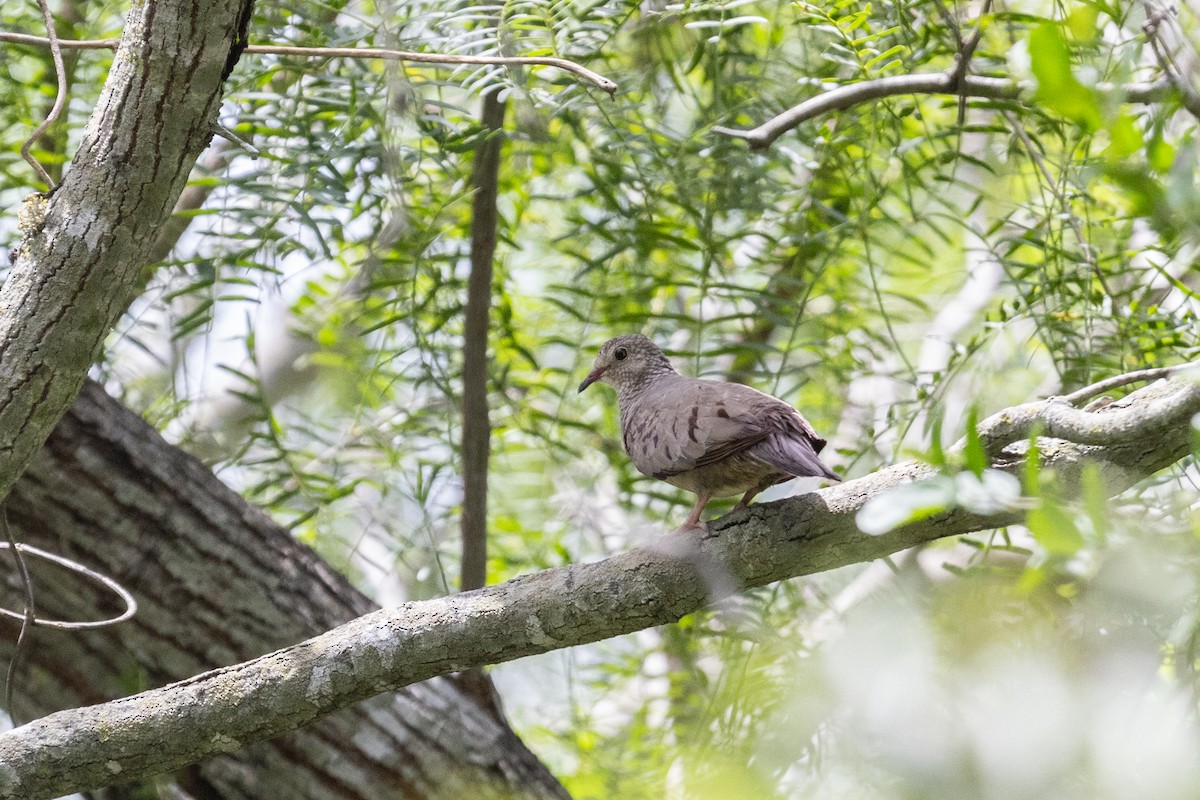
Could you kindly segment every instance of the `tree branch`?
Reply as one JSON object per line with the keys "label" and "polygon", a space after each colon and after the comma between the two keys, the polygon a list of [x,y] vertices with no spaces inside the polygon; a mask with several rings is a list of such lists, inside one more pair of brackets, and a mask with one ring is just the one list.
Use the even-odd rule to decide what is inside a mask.
{"label": "tree branch", "polygon": [[106,336],[125,309],[159,229],[182,190],[197,156],[207,146],[219,107],[223,77],[248,0],[177,0],[133,5],[113,65],[68,173],[49,198],[27,205],[23,239],[12,258],[14,266],[0,293],[0,498],[5,497],[75,397]]}
{"label": "tree branch", "polygon": [[[456,55],[414,52],[379,48],[350,48],[306,47],[271,45],[246,45],[242,52],[257,54],[271,54],[303,58],[339,58],[343,57],[451,65],[550,66],[572,73],[613,96],[619,87],[615,82],[570,60],[554,57],[535,57]],[[118,39],[96,40],[59,40],[58,44],[64,49],[117,49]],[[0,32],[0,41],[41,47],[50,46],[50,39],[26,34]]]}
{"label": "tree branch", "polygon": [[1036,431],[1043,436],[1091,446],[1109,446],[1153,439],[1164,434],[1164,420],[1177,420],[1182,411],[1192,407],[1193,394],[1200,393],[1200,387],[1188,381],[1180,381],[1179,385],[1191,387],[1191,391],[1182,391],[1148,402],[1130,404],[1127,399],[1115,402],[1093,412],[1075,408],[1063,398],[1053,398],[1013,407],[985,419],[978,427],[983,446],[990,453],[997,453],[1011,443],[1029,438]]}
{"label": "tree branch", "polygon": [[[1015,510],[987,517],[956,508],[876,537],[859,532],[854,518],[871,497],[935,474],[930,466],[909,462],[831,488],[778,502],[754,506],[713,522],[709,534],[673,533],[656,544],[599,562],[548,570],[481,590],[374,612],[332,631],[252,661],[207,673],[171,686],[97,706],[60,712],[0,736],[0,798],[43,798],[162,772],[290,730],[372,695],[448,672],[582,644],[674,621],[711,603],[713,585],[755,586],[882,557],[931,540],[1009,524],[1021,518]],[[1077,485],[1085,465],[1096,465],[1108,494],[1115,494],[1183,457],[1189,451],[1192,415],[1200,412],[1200,387],[1181,379],[1155,383],[1094,414],[1082,429],[1091,443],[1108,423],[1111,444],[1044,443],[1040,452],[1068,488]],[[1020,454],[1007,450],[997,457],[996,468],[1020,471]],[[1028,418],[1032,411],[1023,406],[1006,413]]]}
{"label": "tree branch", "polygon": [[1163,367],[1150,368],[1126,373],[1093,383],[1062,397],[1063,401],[1073,406],[1078,405],[1111,390],[1135,383],[1156,381],[1184,372],[1193,371],[1200,372],[1200,360],[1187,363]]}
{"label": "tree branch", "polygon": [[[765,149],[783,134],[804,122],[832,111],[844,110],[869,101],[892,96],[914,94],[940,94],[1002,100],[1016,100],[1032,88],[1030,84],[1001,78],[967,75],[960,80],[953,73],[937,73],[893,76],[840,86],[811,98],[751,130],[742,130],[714,125],[713,132],[746,140],[754,150]],[[1136,83],[1123,85],[1101,84],[1095,88],[1102,93],[1118,94],[1130,103],[1149,103],[1161,101],[1174,90],[1169,81],[1164,80],[1151,83]]]}
{"label": "tree branch", "polygon": [[497,90],[484,94],[482,99],[480,140],[475,152],[472,179],[474,190],[471,223],[471,269],[468,281],[464,317],[462,423],[461,455],[463,486],[461,590],[482,588],[486,583],[487,555],[487,488],[491,430],[488,403],[488,336],[492,295],[493,261],[496,245],[498,212],[497,205],[500,153],[504,140],[502,131],[506,105]]}
{"label": "tree branch", "polygon": [[1172,38],[1187,51],[1192,69],[1196,65],[1195,54],[1188,39],[1179,32],[1177,19],[1178,11],[1175,7],[1166,8],[1151,0],[1143,0],[1146,18],[1143,28],[1152,51],[1167,80],[1178,90],[1184,107],[1194,116],[1200,119],[1200,95],[1192,84],[1187,72],[1178,62],[1168,39]]}

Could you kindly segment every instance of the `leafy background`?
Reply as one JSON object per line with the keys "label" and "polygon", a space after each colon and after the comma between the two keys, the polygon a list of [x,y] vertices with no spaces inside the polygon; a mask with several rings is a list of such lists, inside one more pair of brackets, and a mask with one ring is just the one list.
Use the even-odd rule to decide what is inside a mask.
{"label": "leafy background", "polygon": [[[931,2],[522,2],[258,4],[252,41],[311,46],[386,46],[446,53],[562,56],[580,61],[620,84],[614,99],[553,68],[437,67],[340,58],[244,57],[230,80],[222,121],[254,150],[216,139],[191,184],[206,199],[186,216],[94,372],[109,388],[386,603],[444,594],[457,586],[462,315],[469,265],[471,156],[480,136],[479,93],[500,90],[508,99],[490,349],[490,582],[650,543],[682,518],[688,497],[635,473],[620,449],[615,404],[604,388],[574,393],[598,344],[621,331],[652,335],[688,374],[741,380],[794,402],[831,442],[827,460],[852,478],[907,457],[931,458],[977,414],[1081,386],[1114,373],[1197,358],[1197,121],[1176,89],[1154,104],[1121,104],[1119,86],[1171,78],[1194,86],[1196,11],[1185,3],[1174,16],[1152,3],[1007,3],[987,8]],[[1194,797],[1200,789],[1200,727],[1197,723],[1197,476],[1191,459],[1110,503],[1095,491],[1064,499],[1048,475],[1030,476],[1024,490],[1038,501],[1026,524],[936,545],[886,561],[773,585],[668,627],[497,668],[495,674],[518,729],[578,798],[887,797]],[[760,153],[712,127],[751,127],[822,90],[885,76],[946,70],[977,30],[974,72],[1030,82],[1019,102],[908,95],[862,104],[806,123]],[[33,180],[17,149],[53,101],[47,53],[6,44],[0,52],[0,196],[4,247],[16,244],[15,212]],[[53,175],[66,166],[112,57],[108,51],[69,52],[70,112],[34,148]],[[63,38],[119,36],[122,4],[72,2],[57,9]],[[3,30],[40,31],[35,7],[0,10]],[[1142,27],[1157,21],[1166,66]],[[813,487],[804,483],[774,490],[765,499]]]}

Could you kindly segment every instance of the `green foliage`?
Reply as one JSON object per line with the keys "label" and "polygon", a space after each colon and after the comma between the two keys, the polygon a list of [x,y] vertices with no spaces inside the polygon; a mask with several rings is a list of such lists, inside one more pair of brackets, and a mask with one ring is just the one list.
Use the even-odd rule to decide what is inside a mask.
{"label": "green foliage", "polygon": [[[472,154],[479,139],[478,94],[497,89],[507,95],[491,346],[490,581],[650,543],[680,520],[689,497],[635,473],[621,449],[614,401],[600,389],[574,394],[596,345],[619,331],[650,334],[690,374],[735,378],[795,402],[830,441],[829,461],[854,477],[918,453],[942,474],[868,504],[859,524],[876,533],[950,509],[1025,511],[1021,525],[928,547],[888,565],[854,567],[764,589],[668,628],[497,671],[521,730],[578,798],[1196,796],[1194,697],[1200,641],[1196,595],[1198,528],[1191,462],[1109,503],[1093,476],[1080,497],[1066,497],[1032,459],[1021,483],[990,468],[972,426],[978,416],[1130,369],[1195,359],[1200,343],[1194,261],[1200,224],[1196,124],[1176,91],[1151,104],[1127,104],[1108,86],[1163,78],[1136,3],[1087,3],[1049,7],[998,6],[982,21],[942,3],[633,2],[525,0],[484,5],[419,1],[402,5],[258,4],[251,41],[573,58],[619,83],[613,99],[558,70],[245,56],[232,75],[221,121],[258,152],[227,145],[191,186],[211,192],[110,343],[96,374],[163,429],[384,601],[451,592],[457,581],[462,310],[469,267]],[[977,29],[974,73],[1029,82],[1022,100],[986,100],[936,96],[891,96],[818,116],[756,153],[712,127],[748,128],[832,87],[949,68]],[[0,79],[0,197],[11,210],[34,185],[17,149],[50,105],[52,77],[44,51],[3,44]],[[107,51],[71,55],[73,110],[33,151],[54,173],[68,162],[110,61]],[[68,2],[60,35],[94,39],[120,30],[119,6]],[[34,7],[0,10],[4,30],[39,30]],[[19,237],[11,222],[0,233],[8,247]]]}
{"label": "green foliage", "polygon": [[1089,133],[1093,133],[1100,128],[1103,122],[1098,95],[1094,90],[1082,84],[1073,74],[1071,57],[1064,34],[1058,24],[1045,22],[1031,31],[1029,39],[1032,72],[1038,83],[1037,98],[1052,111],[1075,123]]}

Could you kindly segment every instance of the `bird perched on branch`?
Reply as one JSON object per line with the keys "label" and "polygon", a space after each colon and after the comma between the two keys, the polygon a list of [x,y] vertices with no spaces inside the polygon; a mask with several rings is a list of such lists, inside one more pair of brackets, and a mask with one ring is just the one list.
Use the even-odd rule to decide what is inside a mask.
{"label": "bird perched on branch", "polygon": [[800,476],[814,476],[840,480],[817,456],[826,443],[796,409],[780,400],[744,385],[692,378],[678,374],[654,342],[638,334],[615,337],[601,346],[592,370],[579,386],[579,393],[597,381],[613,386],[617,393],[624,446],[637,470],[698,495],[683,528],[704,527],[699,517],[711,498],[744,494],[734,509],[745,507],[754,496],[770,486]]}

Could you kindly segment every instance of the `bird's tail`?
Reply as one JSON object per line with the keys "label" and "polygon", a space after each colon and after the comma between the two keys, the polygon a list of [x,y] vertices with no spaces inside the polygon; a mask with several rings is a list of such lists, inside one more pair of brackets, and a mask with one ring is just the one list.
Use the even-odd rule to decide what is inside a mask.
{"label": "bird's tail", "polygon": [[752,449],[753,454],[782,470],[797,476],[809,476],[822,477],[835,481],[841,481],[840,477],[821,462],[813,443],[806,437],[775,435],[768,437]]}

